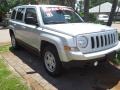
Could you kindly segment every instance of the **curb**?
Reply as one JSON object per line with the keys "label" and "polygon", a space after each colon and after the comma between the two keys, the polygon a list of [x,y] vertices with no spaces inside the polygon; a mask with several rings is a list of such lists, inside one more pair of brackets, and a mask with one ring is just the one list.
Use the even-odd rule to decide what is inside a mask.
{"label": "curb", "polygon": [[[25,81],[28,86],[28,90],[45,90],[47,89],[43,89],[45,88],[42,86],[37,82],[35,81],[37,80],[32,80],[32,79],[24,76],[15,68],[10,64],[9,63],[4,57],[1,53],[0,55],[3,59],[5,63],[9,66],[10,66],[11,69],[16,73],[24,80],[25,80]],[[39,85],[41,86],[36,86]],[[38,87],[37,89],[35,88]],[[35,82],[36,82],[36,83],[35,84]],[[40,89],[38,89],[38,88],[39,88]]]}

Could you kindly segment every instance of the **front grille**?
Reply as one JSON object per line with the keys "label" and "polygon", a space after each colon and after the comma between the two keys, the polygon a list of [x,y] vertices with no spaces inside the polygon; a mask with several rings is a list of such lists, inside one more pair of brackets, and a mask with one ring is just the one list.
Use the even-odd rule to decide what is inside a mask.
{"label": "front grille", "polygon": [[117,39],[117,37],[116,32],[111,32],[113,33],[106,33],[102,34],[104,33],[100,34],[99,32],[99,34],[95,36],[91,36],[91,47],[92,49],[96,49],[104,47],[104,48],[112,45],[115,43],[116,43]]}
{"label": "front grille", "polygon": [[98,32],[90,33],[83,35],[86,36],[88,39],[88,44],[86,48],[79,48],[80,51],[85,54],[97,52],[106,50],[116,46],[118,43],[118,34],[116,30],[106,30],[104,31]]}

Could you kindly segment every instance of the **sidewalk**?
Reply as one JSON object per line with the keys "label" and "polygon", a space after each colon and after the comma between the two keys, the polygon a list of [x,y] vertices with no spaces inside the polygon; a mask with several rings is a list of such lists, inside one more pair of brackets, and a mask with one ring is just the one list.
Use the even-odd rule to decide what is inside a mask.
{"label": "sidewalk", "polygon": [[0,27],[0,46],[5,44],[9,44],[10,43],[10,39],[9,30],[7,29],[2,29],[2,27]]}
{"label": "sidewalk", "polygon": [[117,29],[118,29],[119,34],[120,32],[120,23],[113,23],[112,26],[113,27]]}

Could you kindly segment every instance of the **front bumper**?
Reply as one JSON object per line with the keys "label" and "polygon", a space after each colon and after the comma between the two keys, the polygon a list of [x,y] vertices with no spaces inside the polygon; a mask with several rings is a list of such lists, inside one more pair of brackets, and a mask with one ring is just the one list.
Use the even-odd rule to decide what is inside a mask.
{"label": "front bumper", "polygon": [[68,53],[68,56],[70,61],[75,60],[91,60],[104,57],[108,54],[112,52],[116,51],[116,52],[120,50],[120,40],[116,46],[106,50],[92,53],[86,54],[81,53],[83,52],[74,52],[72,51]]}

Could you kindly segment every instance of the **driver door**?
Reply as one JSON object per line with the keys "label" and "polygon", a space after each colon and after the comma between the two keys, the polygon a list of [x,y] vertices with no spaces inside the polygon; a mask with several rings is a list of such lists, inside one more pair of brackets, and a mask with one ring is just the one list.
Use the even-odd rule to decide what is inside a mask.
{"label": "driver door", "polygon": [[40,33],[40,28],[41,30],[43,29],[39,27],[39,30],[38,28],[37,24],[38,26],[38,21],[36,11],[36,9],[32,7],[30,8],[26,8],[26,10],[24,20],[25,23],[23,27],[24,31],[23,29],[24,36],[25,38],[24,39],[25,43],[31,46],[32,46],[32,47],[37,49],[39,47],[40,41],[39,43],[40,40],[39,39],[40,35],[39,37]]}

